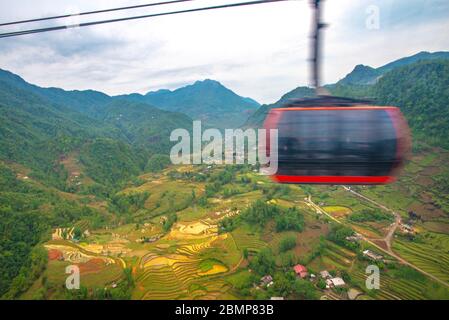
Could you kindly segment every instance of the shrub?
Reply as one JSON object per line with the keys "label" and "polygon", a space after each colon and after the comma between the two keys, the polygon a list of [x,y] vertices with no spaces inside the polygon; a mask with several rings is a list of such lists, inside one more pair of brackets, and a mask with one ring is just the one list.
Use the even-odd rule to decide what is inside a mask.
{"label": "shrub", "polygon": [[294,236],[290,236],[283,238],[280,242],[279,247],[279,251],[281,252],[285,252],[291,249],[293,249],[296,245],[296,237]]}

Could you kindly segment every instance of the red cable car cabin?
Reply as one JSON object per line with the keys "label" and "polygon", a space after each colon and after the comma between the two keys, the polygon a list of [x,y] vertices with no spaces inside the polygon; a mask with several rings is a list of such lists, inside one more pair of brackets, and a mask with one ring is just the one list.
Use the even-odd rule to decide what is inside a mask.
{"label": "red cable car cabin", "polygon": [[[411,146],[411,140],[408,126],[398,107],[385,106],[372,106],[366,101],[332,97],[321,97],[314,99],[293,101],[284,107],[271,109],[265,121],[264,128],[269,129],[278,129],[278,171],[272,176],[275,181],[282,183],[315,184],[385,184],[393,182],[407,157]],[[266,143],[268,150],[270,143]]]}

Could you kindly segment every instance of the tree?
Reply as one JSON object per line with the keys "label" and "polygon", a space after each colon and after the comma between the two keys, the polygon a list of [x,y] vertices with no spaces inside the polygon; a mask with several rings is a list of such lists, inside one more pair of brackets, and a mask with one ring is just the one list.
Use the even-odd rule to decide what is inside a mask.
{"label": "tree", "polygon": [[318,298],[318,294],[315,288],[311,282],[306,280],[301,279],[297,279],[294,284],[294,293],[299,299],[308,300],[314,300]]}
{"label": "tree", "polygon": [[281,265],[285,268],[289,268],[293,266],[297,263],[297,259],[295,255],[291,252],[287,252],[283,254],[282,253],[280,257],[281,259]]}
{"label": "tree", "polygon": [[249,252],[247,248],[244,248],[243,251],[243,255],[244,259],[248,259],[249,256]]}
{"label": "tree", "polygon": [[296,207],[292,207],[283,212],[279,215],[275,217],[276,229],[277,232],[285,231],[290,230],[301,232],[304,228],[304,216]]}
{"label": "tree", "polygon": [[177,216],[176,213],[171,213],[169,214],[168,214],[167,218],[163,223],[163,230],[166,232],[170,230],[173,225],[177,220]]}
{"label": "tree", "polygon": [[287,276],[282,273],[276,273],[274,278],[273,281],[274,282],[273,286],[269,288],[269,291],[272,295],[285,297],[291,294],[293,290],[294,279],[293,281],[287,277]]}
{"label": "tree", "polygon": [[279,247],[279,251],[281,252],[285,252],[296,247],[296,236],[290,236],[283,238],[280,242]]}
{"label": "tree", "polygon": [[351,236],[354,234],[353,230],[350,228],[345,226],[339,225],[334,224],[331,228],[331,229],[327,237],[328,239],[329,240],[353,250],[355,250],[359,248],[360,244],[353,242],[348,241],[347,242],[346,237]]}
{"label": "tree", "polygon": [[256,256],[251,259],[249,266],[253,270],[260,275],[265,275],[273,273],[275,269],[275,259],[271,249],[267,248],[260,250],[259,252]]}
{"label": "tree", "polygon": [[326,288],[326,283],[324,279],[320,278],[319,278],[317,283],[317,287],[323,290]]}
{"label": "tree", "polygon": [[73,232],[74,238],[74,239],[78,240],[81,239],[82,235],[82,231],[79,227],[75,227]]}
{"label": "tree", "polygon": [[242,219],[251,224],[258,225],[262,227],[265,226],[266,222],[271,219],[275,216],[279,215],[281,211],[279,207],[261,200],[257,200],[248,208],[242,212]]}
{"label": "tree", "polygon": [[218,224],[219,230],[220,233],[229,232],[233,231],[237,226],[236,221],[238,220],[235,218],[226,217],[221,220],[220,220]]}
{"label": "tree", "polygon": [[352,279],[351,278],[351,277],[347,271],[343,270],[340,273],[341,277],[346,283],[350,283]]}
{"label": "tree", "polygon": [[164,169],[170,165],[171,163],[170,157],[166,155],[160,154],[156,154],[152,156],[151,156],[147,163],[145,167],[145,171],[150,172],[158,172]]}

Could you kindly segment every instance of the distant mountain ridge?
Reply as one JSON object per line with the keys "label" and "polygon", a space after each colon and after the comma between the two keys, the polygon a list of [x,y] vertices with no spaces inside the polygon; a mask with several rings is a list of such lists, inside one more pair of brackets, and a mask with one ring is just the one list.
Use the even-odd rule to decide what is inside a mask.
{"label": "distant mountain ridge", "polygon": [[443,59],[449,59],[449,52],[436,52],[432,53],[424,51],[417,54],[407,57],[396,60],[378,68],[372,68],[372,67],[360,64],[356,66],[353,70],[342,79],[336,83],[338,84],[347,85],[371,85],[376,83],[383,75],[392,70],[399,67],[405,66],[421,61]]}
{"label": "distant mountain ridge", "polygon": [[29,83],[19,76],[11,72],[0,69],[0,81],[5,81],[17,87],[32,93],[40,97],[48,100],[56,104],[64,105],[75,111],[86,113],[95,113],[97,109],[113,101],[112,98],[102,92],[91,90],[80,91],[80,90],[67,91],[59,88],[43,88]]}
{"label": "distant mountain ridge", "polygon": [[231,128],[241,126],[249,115],[255,111],[261,105],[251,98],[241,97],[215,80],[206,79],[202,81],[196,81],[194,84],[185,86],[172,91],[165,89],[149,92],[145,95],[135,94],[116,96],[115,98],[141,102],[150,104],[164,110],[181,112],[186,114],[194,119],[202,120],[210,126],[221,128]]}
{"label": "distant mountain ridge", "polygon": [[249,116],[256,111],[260,104],[251,98],[240,96],[217,81],[208,79],[201,81],[197,81],[193,84],[182,87],[175,90],[161,89],[157,91],[151,91],[144,95],[136,93],[114,96],[110,96],[102,92],[91,90],[78,90],[68,91],[58,88],[44,88],[29,83],[16,74],[0,69],[0,80],[8,81],[18,87],[33,93],[54,103],[66,106],[73,110],[87,114],[91,116],[100,113],[102,108],[114,101],[120,100],[147,104],[166,111],[183,113],[195,119],[202,120],[206,125],[221,128],[232,128],[241,126]]}

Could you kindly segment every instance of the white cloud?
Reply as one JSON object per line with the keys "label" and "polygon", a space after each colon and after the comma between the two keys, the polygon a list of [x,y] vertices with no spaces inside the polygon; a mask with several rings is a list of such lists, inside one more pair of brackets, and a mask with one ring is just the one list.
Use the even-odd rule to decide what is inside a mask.
{"label": "white cloud", "polygon": [[[241,95],[251,97],[263,103],[275,102],[281,95],[298,86],[309,84],[309,68],[307,60],[309,56],[310,9],[309,1],[304,0],[156,18],[152,19],[126,22],[0,40],[0,67],[16,73],[33,83],[43,86],[55,86],[67,89],[93,89],[112,94],[139,92],[143,93],[161,88],[173,88],[205,78],[218,80]],[[449,40],[444,35],[444,30],[448,30],[448,23],[427,18],[417,23],[408,23],[407,12],[403,13],[400,23],[391,23],[391,0],[373,1],[325,0],[325,20],[331,24],[325,32],[325,56],[324,82],[336,82],[359,63],[378,66],[395,59],[421,51],[448,50]],[[139,4],[158,1],[105,1],[78,0],[74,1],[48,0],[40,1],[25,0],[15,3],[0,3],[0,10],[4,21],[72,12]],[[83,17],[81,21],[99,20],[107,18],[159,12],[168,10],[237,2],[236,0],[198,0],[190,4],[174,5],[158,8],[150,8],[96,16]],[[372,3],[378,3],[384,11],[385,18],[389,19],[379,31],[369,31],[360,26],[364,20],[366,6]],[[449,8],[440,2],[440,12]],[[396,2],[409,3],[404,0]]]}

